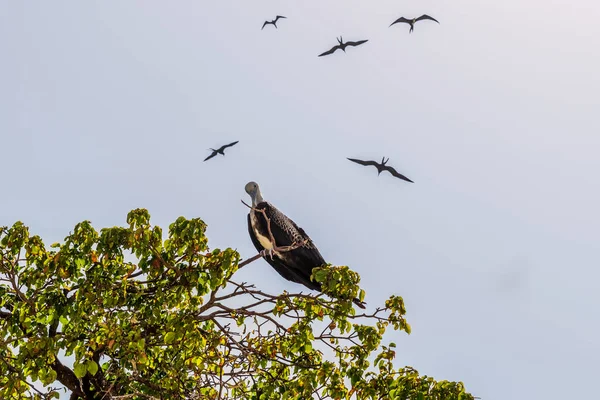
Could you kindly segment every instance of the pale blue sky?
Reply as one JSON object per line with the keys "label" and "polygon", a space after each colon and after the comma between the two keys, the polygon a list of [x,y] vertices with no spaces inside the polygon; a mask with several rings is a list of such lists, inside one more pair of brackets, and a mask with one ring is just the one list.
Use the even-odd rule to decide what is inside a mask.
{"label": "pale blue sky", "polygon": [[[594,1],[382,1],[332,0],[325,2],[156,1],[56,1],[49,2],[3,1],[0,16],[0,132],[3,169],[0,226],[22,220],[49,242],[62,239],[79,220],[90,219],[97,228],[124,224],[127,211],[137,207],[148,207],[154,222],[165,227],[180,215],[205,219],[211,247],[235,247],[247,258],[255,253],[246,229],[245,182],[256,180],[264,196],[306,230],[329,262],[348,265],[361,274],[369,306],[379,306],[391,293],[404,296],[413,335],[394,333],[387,338],[398,343],[398,366],[409,365],[438,379],[463,380],[471,392],[485,399],[557,399],[587,397],[598,372],[599,336],[600,170],[599,78],[600,4]],[[263,260],[239,271],[239,277],[272,292],[300,290],[280,277]],[[345,157],[380,159],[384,154],[397,169],[416,182],[410,184],[348,162]],[[342,34],[345,40],[370,39],[365,45],[318,59]],[[425,12],[441,22],[420,21],[409,36],[407,25],[387,26],[399,16],[418,16]],[[238,139],[241,143],[205,164],[209,149]],[[279,14],[289,18],[261,31],[262,22]]]}

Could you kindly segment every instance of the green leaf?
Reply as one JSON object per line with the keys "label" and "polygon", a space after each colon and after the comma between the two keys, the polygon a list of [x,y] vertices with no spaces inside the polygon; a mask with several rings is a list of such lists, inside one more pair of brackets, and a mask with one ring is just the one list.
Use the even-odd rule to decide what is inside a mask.
{"label": "green leaf", "polygon": [[87,370],[91,375],[95,375],[97,373],[98,369],[98,365],[95,361],[91,360],[88,360],[86,364],[87,364]]}
{"label": "green leaf", "polygon": [[359,299],[362,303],[364,301],[365,295],[365,291],[362,289],[360,289],[359,294]]}
{"label": "green leaf", "polygon": [[174,341],[176,336],[175,332],[168,332],[164,337],[164,341],[166,344],[170,344]]}
{"label": "green leaf", "polygon": [[76,363],[74,367],[74,372],[77,378],[81,378],[85,376],[87,372],[87,366],[84,364],[82,364]]}
{"label": "green leaf", "polygon": [[323,282],[327,276],[328,275],[328,271],[326,269],[322,269],[315,272],[314,277],[317,282]]}

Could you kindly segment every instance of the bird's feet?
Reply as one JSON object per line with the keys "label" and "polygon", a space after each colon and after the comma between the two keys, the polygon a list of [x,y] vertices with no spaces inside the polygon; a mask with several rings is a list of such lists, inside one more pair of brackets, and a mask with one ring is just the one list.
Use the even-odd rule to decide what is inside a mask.
{"label": "bird's feet", "polygon": [[272,248],[270,249],[266,249],[261,251],[260,254],[264,259],[268,255],[272,261],[273,259],[274,252]]}

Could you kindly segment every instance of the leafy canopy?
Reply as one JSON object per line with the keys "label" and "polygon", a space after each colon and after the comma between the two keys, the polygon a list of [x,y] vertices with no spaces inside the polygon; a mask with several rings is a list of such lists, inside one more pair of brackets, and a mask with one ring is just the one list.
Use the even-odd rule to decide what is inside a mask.
{"label": "leafy canopy", "polygon": [[351,299],[365,296],[358,286],[359,276],[347,268],[330,266],[315,271],[314,278],[323,283],[325,294],[270,294],[252,285],[234,280],[234,273],[243,265],[237,252],[231,249],[208,251],[205,223],[200,219],[179,218],[170,225],[166,241],[160,227],[151,225],[149,213],[142,208],[128,213],[127,227],[104,228],[98,233],[87,220],[79,223],[63,241],[47,248],[39,236],[31,236],[27,227],[18,221],[11,227],[0,227],[0,399],[32,398],[39,399],[57,398],[64,389],[75,399],[296,399],[321,398],[344,399],[472,399],[461,383],[434,380],[410,368],[393,368],[395,344],[382,345],[382,337],[387,328],[410,332],[402,298],[394,295],[371,314],[356,314]]}

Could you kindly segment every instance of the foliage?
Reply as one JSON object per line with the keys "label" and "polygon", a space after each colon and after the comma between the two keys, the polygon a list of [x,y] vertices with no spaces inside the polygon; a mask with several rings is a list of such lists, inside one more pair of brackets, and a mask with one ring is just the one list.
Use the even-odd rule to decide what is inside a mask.
{"label": "foliage", "polygon": [[402,298],[394,295],[372,314],[356,315],[351,299],[365,294],[358,288],[359,276],[345,267],[321,268],[314,273],[329,295],[284,294],[272,295],[246,283],[231,280],[241,263],[239,254],[232,249],[208,251],[206,225],[201,219],[178,218],[169,228],[168,238],[164,241],[161,227],[150,225],[150,216],[145,209],[137,209],[128,214],[126,227],[105,228],[98,233],[88,221],[80,222],[63,242],[47,247],[20,222],[0,230],[0,398],[58,398],[64,386],[73,399],[295,399],[299,398],[422,399],[472,399],[461,383],[432,380],[409,367],[396,369],[392,366],[395,344],[382,345],[382,336],[388,327],[410,333]]}

